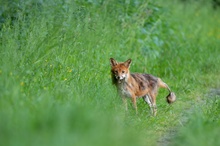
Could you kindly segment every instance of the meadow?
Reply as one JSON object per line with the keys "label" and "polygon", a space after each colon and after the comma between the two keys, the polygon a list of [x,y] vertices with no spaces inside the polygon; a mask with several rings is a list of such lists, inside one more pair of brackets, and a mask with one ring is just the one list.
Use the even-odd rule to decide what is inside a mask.
{"label": "meadow", "polygon": [[[220,87],[220,47],[220,10],[213,10],[210,2],[201,0],[184,2],[173,0],[168,2],[148,0],[144,1],[135,0],[131,1],[123,0],[118,1],[108,0],[103,1],[93,0],[58,0],[38,1],[30,0],[26,1],[19,0],[1,1],[0,36],[0,146],[61,146],[89,146],[108,146],[118,145],[122,146],[187,145],[193,146],[220,145],[218,134],[220,130],[220,97],[219,93]],[[168,105],[165,98],[168,92],[161,89],[157,98],[157,105],[158,113],[156,117],[151,116],[149,108],[142,99],[138,99],[138,112],[137,116],[129,101],[129,111],[125,111],[120,97],[111,82],[109,57],[122,61],[132,58],[131,72],[137,72],[150,73],[163,79],[176,94],[177,100],[174,104]]]}

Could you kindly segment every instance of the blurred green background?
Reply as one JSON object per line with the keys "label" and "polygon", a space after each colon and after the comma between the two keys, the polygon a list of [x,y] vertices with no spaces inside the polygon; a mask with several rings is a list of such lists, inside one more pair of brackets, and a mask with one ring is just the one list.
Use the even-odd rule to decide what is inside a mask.
{"label": "blurred green background", "polygon": [[[0,146],[73,146],[111,146],[115,145],[122,146],[186,145],[195,146],[220,145],[219,135],[220,127],[220,69],[220,13],[219,0],[174,0],[168,1],[156,0],[61,0],[0,0],[0,7],[0,135]],[[156,117],[151,117],[149,108],[142,99],[138,100],[138,116],[129,101],[129,112],[124,111],[121,99],[111,82],[109,59],[111,56],[119,61],[124,61],[130,57],[133,61],[131,67],[132,72],[150,73],[163,79],[177,95],[177,101],[171,106],[167,104],[165,98],[168,93],[161,89],[157,99],[158,114]]]}

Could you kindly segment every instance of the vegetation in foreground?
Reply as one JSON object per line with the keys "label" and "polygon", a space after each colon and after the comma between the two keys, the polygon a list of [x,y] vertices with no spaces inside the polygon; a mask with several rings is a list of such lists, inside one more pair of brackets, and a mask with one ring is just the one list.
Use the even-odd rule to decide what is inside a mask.
{"label": "vegetation in foreground", "polygon": [[[165,144],[165,141],[157,142],[166,134],[168,130],[174,127],[178,129],[174,137],[169,144],[174,145],[208,145],[218,145],[217,133],[219,125],[219,94],[207,96],[208,91],[213,88],[219,88],[219,66],[220,62],[219,53],[220,31],[219,10],[212,10],[211,5],[202,5],[198,2],[189,2],[184,4],[178,1],[167,2],[139,1],[114,1],[109,0],[103,1],[61,1],[57,0],[39,1],[24,1],[15,0],[12,5],[8,2],[2,2],[2,9],[0,39],[0,82],[0,145],[38,145],[83,145],[152,145]],[[138,100],[138,116],[129,104],[129,111],[125,112],[120,98],[111,84],[109,60],[110,56],[122,61],[131,58],[133,62],[130,71],[150,73],[160,77],[169,84],[178,97],[177,102],[170,107],[165,101],[166,91],[161,90],[157,100],[158,114],[155,118],[151,116],[147,105],[142,100]],[[183,122],[185,117],[188,122]]]}

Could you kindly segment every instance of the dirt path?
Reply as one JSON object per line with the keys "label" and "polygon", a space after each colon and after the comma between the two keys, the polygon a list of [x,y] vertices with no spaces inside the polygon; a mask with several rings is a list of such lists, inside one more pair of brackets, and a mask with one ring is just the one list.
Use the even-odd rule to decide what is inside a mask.
{"label": "dirt path", "polygon": [[[157,143],[158,143],[158,146],[167,146],[171,145],[173,140],[178,133],[179,129],[183,126],[186,125],[189,120],[189,116],[187,115],[189,115],[193,112],[194,108],[194,106],[191,107],[191,108],[187,110],[181,115],[181,119],[179,121],[180,124],[178,126],[174,127],[167,131],[165,135],[160,138],[162,139],[159,139]],[[213,97],[217,95],[220,96],[220,89],[210,89],[209,93],[208,93],[204,96],[209,97]],[[203,102],[202,100],[199,102]]]}
{"label": "dirt path", "polygon": [[187,115],[190,115],[192,112],[194,108],[193,105],[191,108],[187,110],[181,115],[181,119],[179,121],[179,125],[168,130],[165,135],[160,138],[157,143],[158,143],[158,146],[169,146],[172,142],[174,138],[175,138],[178,133],[179,129],[185,125],[186,125],[189,120],[189,116]]}

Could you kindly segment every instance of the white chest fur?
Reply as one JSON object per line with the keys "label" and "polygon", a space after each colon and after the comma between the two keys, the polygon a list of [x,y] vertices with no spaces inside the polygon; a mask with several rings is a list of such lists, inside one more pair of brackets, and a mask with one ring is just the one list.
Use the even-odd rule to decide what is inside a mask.
{"label": "white chest fur", "polygon": [[124,82],[123,82],[119,84],[118,85],[118,92],[122,95],[127,97],[131,97],[131,94],[128,89],[128,85]]}

